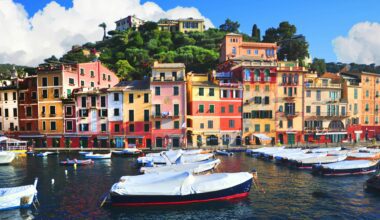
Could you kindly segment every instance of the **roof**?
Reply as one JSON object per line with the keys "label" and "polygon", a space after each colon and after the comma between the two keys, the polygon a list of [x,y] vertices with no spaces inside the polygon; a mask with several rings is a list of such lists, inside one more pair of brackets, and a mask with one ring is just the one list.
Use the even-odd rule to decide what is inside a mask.
{"label": "roof", "polygon": [[121,81],[113,87],[107,90],[110,91],[118,91],[137,90],[150,90],[150,83],[149,79],[145,79],[143,80],[125,81]]}
{"label": "roof", "polygon": [[237,61],[266,61],[266,59],[265,59],[260,56],[255,56],[241,55],[241,56],[230,58],[230,60]]}
{"label": "roof", "polygon": [[214,87],[218,87],[218,84],[208,81],[195,81],[190,84],[193,86],[201,86]]}
{"label": "roof", "polygon": [[241,46],[243,47],[246,46],[252,46],[260,48],[277,48],[277,44],[275,43],[269,43],[255,42],[251,42],[243,41]]}
{"label": "roof", "polygon": [[321,78],[325,78],[332,79],[334,81],[339,81],[341,80],[341,76],[333,73],[327,72],[326,72],[319,77]]}
{"label": "roof", "polygon": [[185,68],[185,64],[183,63],[156,63],[158,62],[154,63],[153,68]]}
{"label": "roof", "polygon": [[229,32],[231,33],[227,33],[226,36],[228,35],[229,36],[243,36],[240,34],[236,34],[238,33]]}

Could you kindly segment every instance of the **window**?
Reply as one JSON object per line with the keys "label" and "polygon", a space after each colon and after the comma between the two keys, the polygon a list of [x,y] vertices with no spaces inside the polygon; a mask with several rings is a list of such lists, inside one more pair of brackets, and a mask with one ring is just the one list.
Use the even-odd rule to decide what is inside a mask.
{"label": "window", "polygon": [[112,76],[108,75],[108,81],[111,81],[111,77]]}
{"label": "window", "polygon": [[242,106],[238,106],[238,112],[241,113],[242,111]]}
{"label": "window", "polygon": [[144,121],[149,121],[149,110],[144,110]]}
{"label": "window", "polygon": [[354,99],[358,99],[358,90],[356,87],[354,90]]}
{"label": "window", "polygon": [[4,113],[6,113],[4,115],[6,116],[4,117],[9,117],[9,110],[7,109],[6,108]]}
{"label": "window", "polygon": [[209,91],[209,96],[214,96],[214,88],[210,88]]}
{"label": "window", "polygon": [[319,116],[321,115],[321,111],[320,106],[316,106],[316,115]]}
{"label": "window", "polygon": [[369,97],[369,90],[366,90],[366,97]]}
{"label": "window", "polygon": [[316,92],[316,99],[317,101],[321,101],[321,92],[322,91],[318,90]]}
{"label": "window", "polygon": [[204,96],[204,88],[199,88],[199,96]]}
{"label": "window", "polygon": [[255,126],[255,130],[253,131],[258,132],[260,132],[260,124],[255,124],[254,128]]}
{"label": "window", "polygon": [[236,47],[233,47],[232,50],[232,54],[236,55]]}
{"label": "window", "polygon": [[213,121],[212,120],[208,120],[208,128],[211,129],[213,128]]}
{"label": "window", "polygon": [[55,131],[56,129],[56,122],[55,121],[51,121],[50,123],[50,127],[52,131]]}
{"label": "window", "polygon": [[160,129],[161,127],[161,122],[159,121],[155,121],[155,129]]}
{"label": "window", "polygon": [[28,106],[27,108],[26,106],[26,115],[27,117],[31,117],[32,115],[32,107]]}
{"label": "window", "polygon": [[174,116],[179,116],[179,104],[174,104]]}
{"label": "window", "polygon": [[24,100],[25,98],[25,93],[24,92],[20,92],[19,95],[19,100]]}
{"label": "window", "polygon": [[114,111],[114,116],[120,116],[120,112],[118,108],[115,108]]}
{"label": "window", "polygon": [[249,85],[245,85],[245,90],[249,92],[250,90],[250,86]]}
{"label": "window", "polygon": [[200,129],[204,129],[204,123],[200,123]]}
{"label": "window", "polygon": [[94,87],[95,86],[94,82],[91,82],[90,85],[90,87]]}
{"label": "window", "polygon": [[71,121],[66,121],[66,130],[68,131],[72,131],[73,127],[73,122]]}
{"label": "window", "polygon": [[37,99],[37,92],[32,92],[31,97],[33,100]]}
{"label": "window", "polygon": [[311,113],[311,106],[306,106],[306,113]]}
{"label": "window", "polygon": [[283,92],[285,96],[287,93],[287,88],[285,87],[283,87]]}
{"label": "window", "polygon": [[129,103],[134,103],[134,98],[133,94],[129,94]]}
{"label": "window", "polygon": [[269,85],[265,85],[265,87],[264,91],[269,92],[270,90],[270,89]]}
{"label": "window", "polygon": [[13,108],[13,117],[17,117],[18,114],[17,109],[18,108]]}
{"label": "window", "polygon": [[46,77],[43,77],[42,80],[42,86],[46,87],[48,85],[48,81]]}
{"label": "window", "polygon": [[144,103],[148,103],[149,101],[149,95],[150,94],[146,93],[144,95]]}
{"label": "window", "polygon": [[50,114],[51,116],[56,114],[56,111],[55,106],[50,106]]}
{"label": "window", "polygon": [[81,87],[84,87],[85,84],[83,80],[81,80]]}
{"label": "window", "polygon": [[106,107],[106,97],[105,96],[101,96],[101,107]]}
{"label": "window", "polygon": [[264,104],[267,105],[269,104],[269,96],[265,96],[264,99]]}
{"label": "window", "polygon": [[114,101],[119,101],[119,93],[114,93]]}
{"label": "window", "polygon": [[82,97],[81,98],[81,106],[82,108],[86,108],[86,97],[84,96]]}
{"label": "window", "polygon": [[173,89],[173,94],[174,96],[178,96],[179,94],[179,87],[178,86],[174,86]]}
{"label": "window", "polygon": [[103,73],[102,75],[102,79],[105,80],[106,80],[106,74]]}
{"label": "window", "polygon": [[155,114],[156,116],[160,116],[161,114],[160,108],[160,104],[156,104],[155,107]]}
{"label": "window", "polygon": [[244,71],[245,75],[245,81],[251,81],[251,73],[249,69],[245,69]]}
{"label": "window", "polygon": [[255,49],[254,52],[255,55],[258,55],[258,49]]}
{"label": "window", "polygon": [[174,129],[179,129],[179,121],[174,121]]}
{"label": "window", "polygon": [[160,96],[160,87],[155,87],[155,94],[156,96]]}
{"label": "window", "polygon": [[247,54],[250,55],[251,54],[251,50],[249,49],[247,49]]}
{"label": "window", "polygon": [[144,132],[149,132],[149,124],[144,124]]}
{"label": "window", "polygon": [[69,85],[75,85],[74,78],[69,78]]}
{"label": "window", "polygon": [[294,83],[297,84],[298,84],[299,75],[297,74],[295,74],[294,77]]}
{"label": "window", "polygon": [[221,113],[225,113],[225,107],[221,107]]}
{"label": "window", "polygon": [[233,113],[233,105],[229,105],[229,113]]}
{"label": "window", "polygon": [[294,95],[297,95],[297,89],[298,88],[294,87]]}
{"label": "window", "polygon": [[91,70],[90,72],[90,76],[93,77],[95,77],[95,75],[94,71]]}
{"label": "window", "polygon": [[288,119],[288,126],[286,127],[290,128],[293,128],[293,119]]}
{"label": "window", "polygon": [[96,96],[91,96],[91,107],[96,107]]}
{"label": "window", "polygon": [[306,97],[311,97],[311,90],[306,90]]}
{"label": "window", "polygon": [[283,121],[281,119],[279,122],[279,128],[283,128]]}
{"label": "window", "polygon": [[105,123],[102,123],[101,126],[101,130],[102,132],[106,132],[107,126]]}
{"label": "window", "polygon": [[215,106],[214,105],[210,105],[209,108],[209,112],[211,113],[215,113]]}
{"label": "window", "polygon": [[120,125],[119,124],[115,124],[114,127],[114,131],[116,132],[120,132]]}
{"label": "window", "polygon": [[80,75],[84,75],[85,73],[84,74],[84,69],[82,67],[80,70]]}
{"label": "window", "polygon": [[229,120],[229,128],[234,128],[235,126],[235,121],[233,120]]}
{"label": "window", "polygon": [[48,96],[47,90],[42,90],[42,98],[47,98]]}
{"label": "window", "polygon": [[270,132],[270,124],[265,124],[265,132]]}
{"label": "window", "polygon": [[59,89],[54,89],[54,98],[59,98]]}
{"label": "window", "polygon": [[202,105],[199,105],[198,113],[199,112],[200,113],[204,113],[204,105],[200,104]]}
{"label": "window", "polygon": [[44,120],[42,123],[42,129],[45,130],[46,130],[46,122]]}
{"label": "window", "polygon": [[66,109],[66,115],[72,115],[72,107],[71,106],[67,106]]}
{"label": "window", "polygon": [[258,92],[259,92],[260,88],[260,86],[258,85],[255,86],[255,91]]}
{"label": "window", "polygon": [[286,84],[287,80],[287,76],[288,75],[284,74],[282,76],[282,83],[285,84]]}
{"label": "window", "polygon": [[42,106],[42,110],[41,114],[44,115],[45,115],[46,111],[45,106]]}
{"label": "window", "polygon": [[53,84],[54,86],[58,86],[59,84],[59,77],[54,77],[53,80]]}
{"label": "window", "polygon": [[134,124],[130,124],[129,127],[129,132],[134,132],[135,131],[135,127]]}
{"label": "window", "polygon": [[134,110],[129,110],[129,121],[132,122],[134,121]]}
{"label": "window", "polygon": [[369,105],[368,102],[365,106],[365,111],[369,111]]}

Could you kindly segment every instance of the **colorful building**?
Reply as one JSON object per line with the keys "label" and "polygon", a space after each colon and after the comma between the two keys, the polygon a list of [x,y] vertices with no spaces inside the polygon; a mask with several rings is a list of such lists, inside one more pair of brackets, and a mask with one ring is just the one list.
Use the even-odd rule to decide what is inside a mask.
{"label": "colorful building", "polygon": [[186,18],[188,19],[180,19],[176,20],[162,19],[157,22],[159,30],[163,31],[176,32],[186,33],[193,32],[203,32],[205,29],[204,20],[202,19]]}
{"label": "colorful building", "polygon": [[110,145],[113,149],[114,147],[119,148],[123,148],[127,146],[125,142],[125,130],[123,124],[123,116],[124,112],[123,105],[123,92],[124,88],[129,84],[123,80],[116,85],[108,90],[108,119],[109,125],[108,125],[110,141]]}
{"label": "colorful building", "polygon": [[305,92],[304,105],[304,110],[305,142],[322,143],[335,143],[347,140],[346,120],[349,116],[347,112],[347,100],[343,99],[342,92],[343,92],[342,79],[340,75],[329,73],[325,73],[320,76],[316,74],[309,74],[305,75],[305,79],[304,88]]}
{"label": "colorful building", "polygon": [[306,68],[298,66],[297,62],[286,62],[282,61],[278,62],[277,73],[277,80],[276,84],[277,89],[275,103],[275,127],[277,139],[277,142],[283,144],[289,144],[304,143],[303,134],[304,128],[303,111],[304,101],[303,103],[304,91],[303,83],[304,81],[304,76],[307,72]]}
{"label": "colorful building", "polygon": [[242,34],[228,33],[222,41],[220,52],[220,57],[219,61],[222,63],[228,60],[233,59],[242,60],[247,59],[254,60],[277,61],[277,47],[276,43],[272,43],[244,42]]}
{"label": "colorful building", "polygon": [[221,138],[221,111],[220,92],[218,84],[211,81],[208,74],[193,73],[191,72],[187,74],[186,84],[187,90],[187,125],[188,129],[187,134],[187,138],[188,146],[196,147],[207,146],[219,146]]}
{"label": "colorful building", "polygon": [[19,131],[18,105],[18,82],[17,78],[13,77],[11,80],[5,80],[1,81],[0,90],[0,130],[2,130],[4,134],[11,135],[16,131]]}
{"label": "colorful building", "polygon": [[124,31],[130,28],[135,29],[133,30],[138,30],[139,27],[145,23],[145,21],[139,18],[138,19],[135,15],[131,15],[129,16],[128,16],[115,22],[116,24],[116,30],[119,31]]}
{"label": "colorful building", "polygon": [[152,142],[153,146],[158,148],[167,147],[180,147],[186,145],[186,92],[185,69],[185,65],[182,63],[159,63],[155,62],[152,68],[152,74],[150,80],[150,87],[152,94]]}
{"label": "colorful building", "polygon": [[151,102],[152,96],[151,98],[150,82],[148,78],[144,80],[139,80],[128,82],[126,82],[126,85],[123,90],[123,125],[126,135],[126,140],[129,147],[148,148],[152,148],[152,143],[151,130],[152,126],[151,119],[151,113],[152,109]]}

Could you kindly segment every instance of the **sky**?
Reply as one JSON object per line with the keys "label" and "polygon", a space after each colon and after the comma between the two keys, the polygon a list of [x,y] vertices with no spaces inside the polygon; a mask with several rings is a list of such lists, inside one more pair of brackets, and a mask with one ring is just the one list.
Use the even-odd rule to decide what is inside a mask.
{"label": "sky", "polygon": [[380,65],[380,12],[380,0],[323,0],[315,1],[293,0],[273,0],[269,1],[257,0],[237,0],[233,1],[217,0],[79,0],[18,0],[0,0],[0,26],[6,35],[0,34],[0,63],[8,62],[20,64],[35,65],[54,54],[59,57],[73,45],[101,39],[102,31],[97,25],[104,21],[111,30],[115,27],[114,20],[133,14],[143,19],[156,21],[162,17],[170,18],[191,17],[205,18],[207,27],[218,27],[227,18],[237,21],[241,24],[240,31],[250,34],[253,23],[257,24],[263,35],[268,27],[277,27],[281,21],[288,21],[297,26],[297,33],[305,35],[310,47],[311,58],[323,58],[328,62],[338,62],[375,63]]}

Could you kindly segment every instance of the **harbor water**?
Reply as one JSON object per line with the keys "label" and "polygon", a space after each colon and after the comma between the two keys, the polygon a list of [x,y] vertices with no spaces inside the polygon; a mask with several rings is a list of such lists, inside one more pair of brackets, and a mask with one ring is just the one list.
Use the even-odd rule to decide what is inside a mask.
{"label": "harbor water", "polygon": [[338,177],[329,177],[313,176],[310,172],[293,169],[251,157],[241,153],[236,153],[232,157],[218,156],[222,161],[216,172],[230,172],[249,171],[255,168],[258,172],[260,183],[265,193],[259,190],[252,189],[248,198],[232,201],[173,206],[120,208],[106,207],[100,208],[101,199],[110,188],[121,176],[138,174],[138,168],[135,158],[127,158],[115,157],[110,160],[96,161],[94,165],[76,168],[60,166],[58,161],[81,156],[74,154],[51,156],[45,158],[27,157],[21,157],[14,160],[11,165],[0,166],[0,187],[10,187],[28,184],[32,184],[35,177],[39,177],[38,190],[38,197],[40,204],[39,209],[12,210],[0,212],[0,219],[125,219],[263,219],[310,219],[380,219],[380,195],[367,192],[362,188],[364,183],[370,175]]}

